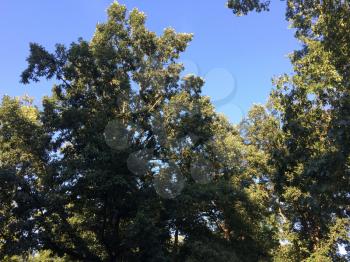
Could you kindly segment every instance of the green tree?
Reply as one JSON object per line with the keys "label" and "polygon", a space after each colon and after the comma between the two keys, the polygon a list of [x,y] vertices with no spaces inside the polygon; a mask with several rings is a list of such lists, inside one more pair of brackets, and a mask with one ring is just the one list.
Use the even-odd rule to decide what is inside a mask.
{"label": "green tree", "polygon": [[269,259],[276,242],[268,240],[275,230],[273,222],[269,221],[271,215],[265,205],[266,192],[256,186],[244,159],[248,155],[253,155],[252,148],[245,153],[245,146],[237,128],[233,127],[222,117],[216,114],[208,97],[201,96],[202,79],[191,75],[179,79],[182,67],[176,60],[192,38],[191,34],[180,34],[168,27],[160,37],[145,28],[145,14],[135,9],[128,13],[124,6],[114,2],[108,10],[108,21],[97,26],[93,39],[89,42],[80,39],[68,47],[59,44],[51,54],[38,44],[31,44],[27,68],[22,75],[22,82],[39,81],[42,77],[56,81],[51,96],[43,98],[43,110],[34,107],[29,98],[15,99],[4,97],[0,110],[0,180],[0,215],[0,257],[16,255],[36,254],[43,249],[53,255],[73,261],[203,261],[256,261]]}
{"label": "green tree", "polygon": [[228,8],[232,9],[233,13],[238,16],[245,15],[249,12],[254,11],[259,12],[264,11],[268,11],[269,9],[270,1],[268,0],[264,1],[256,0],[228,0],[227,3]]}
{"label": "green tree", "polygon": [[[276,215],[280,218],[282,231],[281,239],[286,240],[276,253],[276,260],[281,261],[346,261],[345,257],[336,252],[340,243],[348,250],[347,258],[349,260],[349,191],[350,185],[349,166],[349,126],[348,115],[350,106],[349,94],[350,10],[348,1],[306,1],[288,0],[286,16],[295,30],[295,37],[303,43],[302,49],[294,52],[291,56],[291,61],[294,66],[294,74],[282,76],[276,80],[276,88],[271,94],[272,111],[266,114],[277,119],[280,125],[275,125],[276,131],[268,134],[275,134],[274,142],[267,150],[273,170],[268,177],[274,189]],[[249,128],[264,130],[267,123],[251,124]],[[260,143],[267,139],[261,137],[257,139]],[[239,10],[243,7],[231,7]]]}

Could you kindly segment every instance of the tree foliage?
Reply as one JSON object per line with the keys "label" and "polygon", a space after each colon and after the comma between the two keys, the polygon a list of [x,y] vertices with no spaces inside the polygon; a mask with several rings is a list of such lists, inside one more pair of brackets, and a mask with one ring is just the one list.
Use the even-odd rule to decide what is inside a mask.
{"label": "tree foliage", "polygon": [[[146,15],[136,9],[128,12],[126,7],[115,2],[109,7],[107,22],[98,25],[91,41],[80,39],[67,47],[58,43],[53,53],[36,43],[30,44],[28,66],[21,76],[22,83],[36,82],[44,78],[54,80],[52,94],[44,98],[39,110],[27,96],[17,98],[3,97],[0,110],[0,259],[4,261],[274,261],[346,261],[350,259],[349,219],[350,181],[349,177],[350,155],[349,100],[350,11],[348,1],[314,1],[288,0],[286,15],[303,46],[290,56],[295,73],[276,78],[274,88],[266,105],[254,105],[240,125],[232,125],[224,116],[217,114],[209,99],[200,93],[205,80],[193,75],[181,77],[183,66],[177,61],[192,39],[192,34],[178,33],[169,27],[159,36],[145,27]],[[270,1],[229,1],[228,6],[237,15],[268,10]],[[339,245],[349,252],[345,255],[338,252]]]}
{"label": "tree foliage", "polygon": [[2,257],[46,250],[59,257],[65,256],[73,261],[202,261],[204,257],[211,261],[249,261],[268,258],[275,242],[263,240],[274,231],[264,223],[266,208],[256,200],[251,192],[254,184],[244,165],[244,145],[237,128],[231,126],[226,119],[216,114],[208,98],[201,96],[202,79],[192,75],[180,79],[182,65],[176,62],[192,38],[190,34],[177,33],[170,27],[159,36],[145,28],[145,14],[135,9],[128,13],[125,6],[115,3],[108,8],[108,21],[98,25],[92,41],[88,42],[81,39],[67,47],[58,44],[52,54],[37,44],[31,44],[27,68],[22,75],[22,82],[39,81],[42,77],[56,80],[51,96],[44,98],[42,111],[33,106],[29,100],[4,97],[1,109],[1,178],[2,220],[0,253]]}
{"label": "tree foliage", "polygon": [[[271,95],[271,112],[264,113],[264,117],[274,117],[278,121],[273,142],[269,141],[270,147],[265,150],[268,154],[273,171],[269,175],[269,181],[273,184],[274,191],[276,214],[280,217],[287,245],[281,247],[277,257],[282,261],[345,261],[346,257],[339,255],[338,248],[341,244],[349,252],[349,196],[350,181],[348,165],[349,161],[349,123],[348,119],[349,99],[350,9],[348,1],[298,1],[288,0],[287,5],[286,16],[295,30],[295,36],[303,45],[302,49],[294,51],[290,57],[294,70],[294,74],[281,76],[275,80],[276,88]],[[268,128],[268,122],[252,125],[260,129]],[[264,138],[258,138],[259,142]]]}

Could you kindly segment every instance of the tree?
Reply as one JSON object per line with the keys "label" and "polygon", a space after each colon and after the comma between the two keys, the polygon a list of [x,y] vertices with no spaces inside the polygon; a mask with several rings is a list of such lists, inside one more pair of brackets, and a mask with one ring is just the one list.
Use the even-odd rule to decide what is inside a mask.
{"label": "tree", "polygon": [[145,14],[135,9],[128,14],[124,6],[114,2],[108,10],[108,21],[97,26],[93,39],[89,42],[80,39],[68,47],[59,44],[51,54],[38,44],[31,44],[27,68],[22,74],[22,82],[39,81],[42,77],[56,80],[51,96],[43,98],[43,110],[34,107],[28,98],[18,99],[4,97],[0,110],[0,138],[1,202],[0,257],[37,253],[47,249],[53,255],[75,261],[200,261],[205,257],[213,261],[250,261],[269,258],[275,242],[267,241],[275,228],[264,225],[266,209],[254,194],[254,184],[243,165],[244,145],[238,131],[216,113],[208,98],[201,96],[202,78],[190,75],[180,79],[182,67],[176,60],[192,38],[191,34],[180,34],[168,27],[160,37],[145,28]]}
{"label": "tree", "polygon": [[259,12],[264,11],[268,11],[269,9],[270,1],[268,0],[264,1],[256,0],[228,0],[227,4],[228,8],[232,9],[233,13],[238,16],[245,15],[249,12],[254,11]]}
{"label": "tree", "polygon": [[[282,239],[288,240],[287,245],[281,246],[277,259],[295,261],[345,261],[345,257],[340,255],[337,250],[340,243],[349,251],[349,190],[350,180],[348,168],[349,158],[349,122],[347,118],[349,106],[349,34],[350,9],[347,1],[291,1],[287,2],[286,17],[296,31],[296,36],[303,44],[303,48],[294,52],[290,57],[295,68],[292,76],[285,75],[276,80],[276,87],[271,96],[272,106],[275,112],[267,114],[276,117],[280,124],[277,128],[274,146],[267,149],[274,171],[270,173],[269,180],[273,184],[276,201],[276,213],[281,219],[285,234]],[[263,129],[267,124],[261,123],[250,127]]]}

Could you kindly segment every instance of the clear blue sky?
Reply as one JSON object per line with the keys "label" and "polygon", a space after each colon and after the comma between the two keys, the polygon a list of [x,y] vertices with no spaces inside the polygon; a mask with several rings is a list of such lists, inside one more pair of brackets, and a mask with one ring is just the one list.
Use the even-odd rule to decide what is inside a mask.
{"label": "clear blue sky", "polygon": [[[186,72],[191,73],[196,73],[205,78],[206,84],[203,90],[204,94],[209,95],[217,106],[217,111],[225,113],[233,123],[237,123],[253,104],[266,102],[269,93],[272,87],[271,78],[282,73],[291,73],[291,66],[286,55],[299,46],[284,17],[286,1],[272,0],[271,12],[258,14],[252,13],[245,17],[235,17],[225,5],[225,0],[206,0],[202,1],[190,0],[165,1],[147,0],[119,0],[130,9],[136,7],[145,12],[148,17],[147,24],[150,29],[160,34],[165,27],[171,26],[179,32],[189,32],[194,33],[194,39],[181,58],[187,67]],[[106,0],[64,0],[56,1],[34,0],[29,1],[9,0],[0,0],[0,33],[1,39],[0,58],[0,96],[7,94],[13,96],[27,94],[35,98],[35,103],[40,104],[41,96],[50,94],[52,84],[44,81],[24,86],[18,82],[20,74],[26,66],[26,60],[29,50],[29,42],[38,42],[51,51],[56,43],[68,44],[80,37],[90,40],[94,32],[96,23],[106,21],[106,10],[112,1]],[[226,97],[230,94],[234,94],[223,103],[216,102]]]}

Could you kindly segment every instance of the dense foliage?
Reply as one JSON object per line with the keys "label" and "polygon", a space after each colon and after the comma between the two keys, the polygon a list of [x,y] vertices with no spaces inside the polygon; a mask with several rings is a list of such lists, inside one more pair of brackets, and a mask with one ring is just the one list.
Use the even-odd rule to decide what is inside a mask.
{"label": "dense foliage", "polygon": [[[350,58],[350,1],[297,1],[288,0],[286,16],[295,30],[295,36],[303,45],[302,49],[294,52],[289,58],[294,66],[294,75],[285,75],[275,79],[276,88],[271,95],[270,112],[261,110],[259,119],[274,118],[278,124],[274,123],[274,127],[267,123],[254,121],[255,128],[270,130],[274,135],[264,143],[269,146],[263,149],[269,156],[269,162],[274,171],[268,174],[268,180],[272,183],[276,214],[281,221],[284,237],[289,242],[278,249],[277,256],[283,261],[341,261],[347,258],[340,256],[338,250],[340,243],[345,249],[349,258],[350,173],[349,166],[350,157],[349,153],[350,123],[348,118],[350,106]],[[238,12],[243,8],[237,4],[234,12]],[[257,137],[258,143],[264,141],[264,137]],[[256,5],[265,3],[256,1]]]}
{"label": "dense foliage", "polygon": [[[214,110],[209,98],[201,95],[202,79],[193,75],[181,76],[182,66],[177,60],[192,38],[191,34],[177,33],[169,27],[159,36],[145,28],[145,14],[135,9],[128,13],[124,5],[113,3],[108,10],[108,21],[98,25],[91,41],[80,40],[67,47],[58,44],[52,54],[37,44],[31,44],[27,68],[21,75],[22,82],[38,81],[42,78],[55,80],[52,95],[43,99],[42,109],[36,108],[29,97],[13,98],[4,96],[0,109],[0,256],[3,261],[281,261],[346,261],[350,259],[349,217],[350,159],[350,85],[350,9],[347,1],[289,1],[286,14],[304,47],[291,55],[295,74],[277,77],[268,105],[254,105],[241,124],[234,126]],[[229,1],[228,6],[238,15],[268,10],[269,1]],[[339,253],[339,247],[348,251],[345,255]]]}

